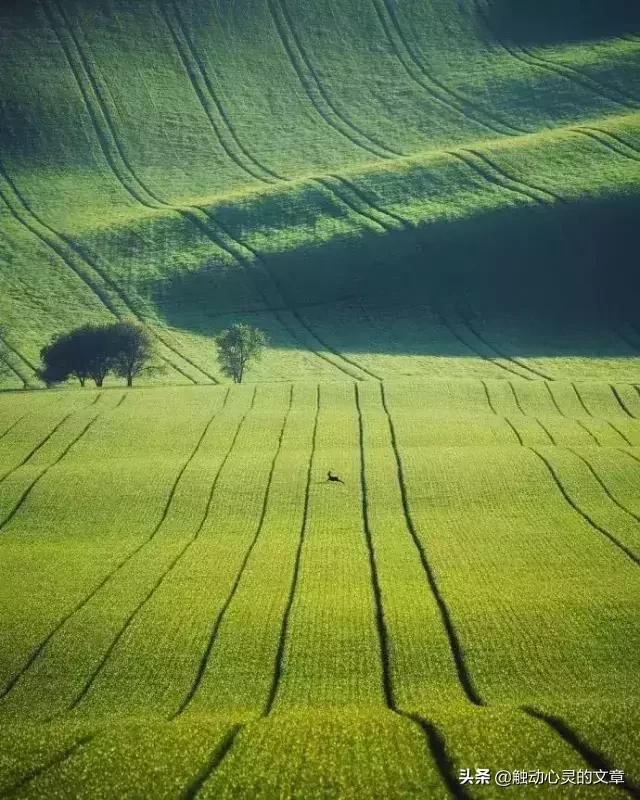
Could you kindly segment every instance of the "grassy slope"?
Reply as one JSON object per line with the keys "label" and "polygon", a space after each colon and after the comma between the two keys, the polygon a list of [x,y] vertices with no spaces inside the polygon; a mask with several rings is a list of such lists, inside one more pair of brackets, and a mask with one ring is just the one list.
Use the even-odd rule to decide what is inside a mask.
{"label": "grassy slope", "polygon": [[[149,388],[142,391],[0,395],[0,496],[3,578],[0,590],[0,725],[11,733],[0,754],[0,796],[115,797],[135,790],[142,796],[445,797],[459,767],[577,769],[605,762],[640,780],[636,749],[637,606],[640,332],[633,324],[640,149],[639,42],[623,15],[590,26],[585,3],[570,2],[571,32],[544,2],[534,42],[522,7],[502,0],[398,4],[381,0],[250,0],[245,3],[48,0],[3,9],[0,25],[0,292],[2,386],[34,385],[38,350],[50,335],[79,321],[135,315],[153,331],[167,368],[162,383],[209,383],[221,380],[210,347],[213,332],[242,317],[267,329],[274,345],[250,374],[259,388]],[[324,484],[329,466],[348,479],[344,488]],[[517,787],[514,796],[540,795],[540,787]]]}
{"label": "grassy slope", "polygon": [[[632,37],[519,45],[494,19],[501,9],[481,2],[395,5],[378,0],[332,3],[252,2],[248,5],[148,3],[134,10],[128,2],[49,0],[6,14],[1,78],[3,149],[1,191],[3,307],[7,341],[2,347],[11,383],[31,382],[39,348],[49,335],[83,316],[137,315],[156,331],[167,366],[166,381],[209,382],[219,376],[210,346],[211,334],[234,318],[248,317],[269,330],[275,350],[253,375],[258,380],[407,373],[402,354],[421,354],[413,370],[477,375],[478,337],[465,344],[433,322],[427,326],[415,297],[428,304],[438,292],[454,310],[472,311],[496,351],[519,355],[550,376],[637,379],[639,335],[627,324],[612,333],[610,321],[593,314],[594,298],[575,287],[601,277],[610,308],[625,307],[620,284],[630,278],[629,252],[635,245],[638,173],[638,45]],[[403,310],[393,340],[383,334],[360,362],[358,341],[371,342],[370,320],[383,329],[387,308]],[[335,302],[360,298],[339,332],[323,322],[341,313]],[[520,296],[505,303],[499,287],[520,282]],[[64,295],[64,307],[53,311],[45,299]],[[346,367],[340,353],[364,368]]]}
{"label": "grassy slope", "polygon": [[[637,754],[633,747],[637,596],[635,586],[640,540],[638,421],[625,420],[609,385],[469,379],[376,383],[344,382],[233,388],[150,389],[131,393],[28,395],[27,415],[2,440],[2,551],[6,568],[0,596],[2,650],[0,724],[13,733],[0,765],[0,788],[25,781],[17,796],[63,795],[73,785],[79,796],[117,796],[135,769],[140,788],[161,780],[160,796],[175,797],[208,762],[212,775],[201,796],[324,796],[445,796],[444,782],[460,767],[477,764],[495,767],[524,763],[557,770],[584,767],[584,752],[523,709],[556,716],[609,763],[638,778]],[[0,406],[3,427],[26,411],[15,395],[5,395]],[[233,746],[217,772],[211,759],[221,738],[235,734]],[[630,386],[616,383],[616,392],[638,414],[640,401]],[[323,481],[328,464],[347,480],[342,488]]]}

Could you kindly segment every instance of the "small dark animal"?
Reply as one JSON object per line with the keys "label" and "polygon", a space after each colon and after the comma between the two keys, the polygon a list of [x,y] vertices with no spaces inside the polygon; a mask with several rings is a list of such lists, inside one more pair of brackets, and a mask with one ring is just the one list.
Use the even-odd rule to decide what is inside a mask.
{"label": "small dark animal", "polygon": [[344,484],[344,482],[339,476],[335,474],[330,470],[329,470],[327,474],[327,480],[331,482],[338,482]]}

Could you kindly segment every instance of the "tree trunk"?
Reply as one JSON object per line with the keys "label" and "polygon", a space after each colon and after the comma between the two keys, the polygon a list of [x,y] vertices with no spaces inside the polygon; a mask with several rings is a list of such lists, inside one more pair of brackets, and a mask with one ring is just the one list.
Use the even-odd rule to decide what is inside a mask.
{"label": "tree trunk", "polygon": [[127,376],[127,387],[132,387],[133,385],[133,375],[130,373],[128,373]]}

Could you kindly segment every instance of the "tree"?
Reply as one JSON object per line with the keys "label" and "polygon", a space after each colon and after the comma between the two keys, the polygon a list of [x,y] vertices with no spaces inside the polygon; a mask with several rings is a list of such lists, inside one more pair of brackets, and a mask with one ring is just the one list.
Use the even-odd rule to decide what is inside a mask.
{"label": "tree", "polygon": [[153,342],[149,333],[139,325],[129,320],[125,320],[114,324],[109,327],[109,335],[114,352],[112,367],[116,375],[126,378],[127,386],[132,387],[134,378],[143,372],[154,368],[151,363],[154,353]]}
{"label": "tree", "polygon": [[228,329],[224,330],[215,337],[215,342],[217,350],[217,356],[223,373],[232,378],[234,382],[241,383],[246,369],[250,361],[258,360],[261,356],[263,348],[268,344],[268,339],[265,333],[261,330],[245,323],[236,323]]}
{"label": "tree", "polygon": [[65,381],[70,377],[76,377],[83,387],[88,377],[93,379],[97,387],[101,387],[107,374],[112,368],[115,356],[114,339],[109,333],[110,325],[87,324],[55,338],[50,344],[41,350],[41,356],[43,367],[40,372],[40,376],[49,386]]}
{"label": "tree", "polygon": [[40,354],[43,365],[39,372],[41,379],[49,386],[66,381],[70,376],[78,379],[80,385],[84,387],[86,380],[90,375],[86,352],[86,344],[76,330],[54,337],[50,343],[42,349]]}
{"label": "tree", "polygon": [[104,378],[114,367],[117,355],[116,343],[112,331],[113,326],[104,324],[95,325],[87,324],[73,331],[72,335],[76,340],[89,376],[95,383],[97,387],[102,387]]}
{"label": "tree", "polygon": [[127,379],[127,386],[132,386],[134,377],[151,367],[150,361],[153,355],[153,345],[150,335],[134,322],[126,320],[110,324],[87,324],[56,337],[40,351],[43,366],[39,372],[41,379],[49,386],[66,381],[71,377],[77,378],[81,386],[85,385],[87,378],[93,379],[97,387],[101,387],[107,374],[111,372]]}

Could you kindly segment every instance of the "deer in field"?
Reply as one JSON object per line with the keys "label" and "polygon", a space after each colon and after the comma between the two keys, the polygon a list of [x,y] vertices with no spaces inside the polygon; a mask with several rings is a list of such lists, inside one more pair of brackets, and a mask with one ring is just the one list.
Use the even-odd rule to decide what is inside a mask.
{"label": "deer in field", "polygon": [[338,475],[334,474],[332,470],[329,470],[327,474],[327,481],[332,482],[337,482],[343,484],[344,484],[344,482]]}

